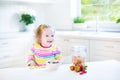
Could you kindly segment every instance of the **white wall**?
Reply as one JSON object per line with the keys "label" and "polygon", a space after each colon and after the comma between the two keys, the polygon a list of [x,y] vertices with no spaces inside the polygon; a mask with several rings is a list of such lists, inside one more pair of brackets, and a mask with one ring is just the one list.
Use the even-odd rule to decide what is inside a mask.
{"label": "white wall", "polygon": [[57,29],[62,30],[71,30],[72,28],[72,23],[71,10],[71,6],[70,8],[71,4],[71,0],[56,0],[55,4],[46,6],[45,9],[45,13],[47,18],[46,19],[48,20],[46,20],[48,24],[52,25],[53,26]]}
{"label": "white wall", "polygon": [[30,12],[32,9],[34,11],[36,18],[36,26],[39,24],[44,22],[44,12],[42,6],[38,5],[37,6],[35,5],[31,5],[19,4],[21,5],[16,4],[12,3],[14,4],[7,4],[3,3],[5,4],[0,5],[0,32],[14,32],[19,31],[19,28],[23,26],[22,25],[19,21],[20,19],[19,15],[21,14],[19,13],[26,12]]}
{"label": "white wall", "polygon": [[19,14],[23,12],[30,12],[31,10],[34,11],[36,18],[36,27],[41,24],[45,24],[45,23],[55,27],[57,29],[70,29],[72,28],[71,24],[72,25],[70,9],[70,0],[55,0],[55,3],[51,4],[34,3],[32,4],[33,3],[26,4],[28,3],[21,3],[21,4],[14,2],[9,4],[9,2],[7,3],[1,3],[0,1],[0,32],[15,32],[20,30],[18,29],[22,26],[20,22],[19,21]]}
{"label": "white wall", "polygon": [[15,6],[3,5],[4,4],[0,5],[0,32],[5,32],[10,31],[8,32],[13,31],[19,30],[17,29],[18,27],[19,26],[15,24],[19,23],[17,21],[16,13],[17,15],[17,9],[21,8],[16,6]]}

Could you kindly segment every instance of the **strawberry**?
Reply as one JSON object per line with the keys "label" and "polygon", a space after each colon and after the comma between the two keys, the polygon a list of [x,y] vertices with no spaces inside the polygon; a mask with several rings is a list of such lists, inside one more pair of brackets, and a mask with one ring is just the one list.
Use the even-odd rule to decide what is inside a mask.
{"label": "strawberry", "polygon": [[88,72],[84,70],[80,72],[80,75],[82,75]]}
{"label": "strawberry", "polygon": [[83,66],[81,64],[80,69],[80,71],[83,71]]}

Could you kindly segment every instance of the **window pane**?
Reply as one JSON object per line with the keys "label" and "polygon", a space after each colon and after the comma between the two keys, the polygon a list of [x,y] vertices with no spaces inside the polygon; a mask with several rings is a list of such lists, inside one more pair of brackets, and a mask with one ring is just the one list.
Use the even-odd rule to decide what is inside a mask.
{"label": "window pane", "polygon": [[120,6],[118,5],[111,5],[109,8],[109,17],[111,21],[116,21],[119,17],[120,19]]}
{"label": "window pane", "polygon": [[93,17],[98,16],[100,17],[98,19],[101,21],[106,21],[104,20],[111,21],[116,21],[119,17],[120,19],[120,0],[81,0],[81,9],[82,17],[86,18],[87,21],[91,20],[95,20],[96,19]]}
{"label": "window pane", "polygon": [[105,4],[106,0],[81,0],[82,4],[99,4],[100,5]]}
{"label": "window pane", "polygon": [[108,19],[106,18],[108,17],[106,13],[108,12],[108,10],[106,6],[102,5],[83,5],[82,7],[82,11],[81,12],[83,17],[86,18],[87,21],[92,20],[96,20],[96,19],[92,17],[99,16],[100,21],[101,20],[106,20],[104,18]]}
{"label": "window pane", "polygon": [[112,5],[119,5],[120,7],[120,0],[109,0],[109,3]]}
{"label": "window pane", "polygon": [[120,24],[118,24],[114,23],[119,19],[120,19],[120,0],[81,0],[81,11],[80,9],[81,13],[81,16],[85,18],[87,21],[87,25],[90,30],[93,30],[89,28],[91,28],[95,29],[96,28],[100,29],[106,31],[104,30],[109,31],[120,31]]}

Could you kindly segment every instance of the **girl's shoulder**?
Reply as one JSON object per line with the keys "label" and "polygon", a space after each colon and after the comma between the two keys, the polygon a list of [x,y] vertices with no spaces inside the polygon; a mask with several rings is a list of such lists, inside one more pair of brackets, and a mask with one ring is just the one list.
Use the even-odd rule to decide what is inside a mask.
{"label": "girl's shoulder", "polygon": [[35,48],[41,48],[40,44],[38,43],[34,43],[33,46]]}
{"label": "girl's shoulder", "polygon": [[57,49],[56,45],[53,44],[50,48],[50,49],[55,50]]}

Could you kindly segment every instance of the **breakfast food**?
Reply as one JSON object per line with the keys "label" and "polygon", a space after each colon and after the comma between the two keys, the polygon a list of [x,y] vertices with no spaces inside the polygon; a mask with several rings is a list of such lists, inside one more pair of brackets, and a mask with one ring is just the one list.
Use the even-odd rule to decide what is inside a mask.
{"label": "breakfast food", "polygon": [[72,71],[79,72],[81,75],[87,73],[86,69],[87,71],[87,66],[84,65],[83,61],[84,61],[82,57],[78,56],[74,56],[73,55],[72,60],[73,65],[71,66],[70,67],[71,72]]}
{"label": "breakfast food", "polygon": [[48,61],[49,64],[56,64],[60,62],[57,61]]}
{"label": "breakfast food", "polygon": [[73,71],[75,70],[75,66],[70,66],[70,70]]}
{"label": "breakfast food", "polygon": [[50,70],[57,70],[60,65],[60,62],[56,61],[48,61],[47,68]]}

